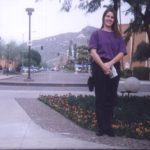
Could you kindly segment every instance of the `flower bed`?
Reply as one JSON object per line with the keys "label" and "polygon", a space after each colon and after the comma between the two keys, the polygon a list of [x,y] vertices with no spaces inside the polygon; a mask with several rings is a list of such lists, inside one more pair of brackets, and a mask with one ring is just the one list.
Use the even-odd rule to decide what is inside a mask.
{"label": "flower bed", "polygon": [[[124,96],[126,97],[119,97],[118,99],[118,103],[115,109],[114,114],[113,128],[114,128],[116,134],[120,136],[124,136],[128,137],[144,139],[150,139],[150,97],[135,97],[137,96],[130,97]],[[93,96],[81,96],[83,95],[77,96],[69,95],[57,96],[59,95],[51,96],[44,96],[44,95],[39,97],[39,100],[45,103],[51,107],[52,108],[59,112],[79,125],[85,128],[92,130],[96,130],[96,117],[94,109],[95,107],[95,97]]]}

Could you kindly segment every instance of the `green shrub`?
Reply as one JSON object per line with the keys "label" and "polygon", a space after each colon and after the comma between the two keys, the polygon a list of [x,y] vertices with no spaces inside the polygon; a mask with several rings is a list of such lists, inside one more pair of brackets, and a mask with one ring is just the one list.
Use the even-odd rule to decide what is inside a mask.
{"label": "green shrub", "polygon": [[149,111],[150,103],[150,97],[142,97],[132,96],[130,97],[126,96],[124,97],[119,97],[118,103],[115,109],[114,114],[114,127],[118,135],[123,135],[127,137],[137,138],[146,139],[150,139],[150,109]]}
{"label": "green shrub", "polygon": [[[113,127],[117,135],[135,138],[148,139],[150,140],[150,97],[146,96],[144,97],[130,96],[121,96],[119,97],[118,98],[118,102],[116,107],[114,111],[114,114]],[[88,129],[92,130],[96,130],[97,126],[96,116],[95,111],[95,97],[93,96],[84,96],[80,95],[80,96],[67,95],[61,96],[56,95],[54,96],[40,96],[39,99],[40,100],[47,104],[51,107],[76,123],[81,126]]]}
{"label": "green shrub", "polygon": [[122,72],[121,76],[125,78],[131,77],[132,75],[132,70],[130,69],[126,69],[123,71]]}
{"label": "green shrub", "polygon": [[80,95],[76,97],[72,95],[70,95],[67,100],[68,100],[68,104],[71,105],[75,105],[80,107],[86,109],[94,110],[95,108],[95,103],[94,98],[95,100],[94,96],[90,96],[84,95],[86,96]]}
{"label": "green shrub", "polygon": [[140,80],[149,80],[150,74],[150,68],[146,67],[134,67],[133,70],[133,76],[138,78]]}

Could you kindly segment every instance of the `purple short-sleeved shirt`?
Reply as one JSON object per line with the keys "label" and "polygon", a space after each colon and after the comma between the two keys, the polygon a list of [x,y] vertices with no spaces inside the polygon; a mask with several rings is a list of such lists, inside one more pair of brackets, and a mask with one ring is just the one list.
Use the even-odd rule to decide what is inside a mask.
{"label": "purple short-sleeved shirt", "polygon": [[114,32],[108,32],[101,29],[94,31],[92,35],[91,36],[89,43],[89,50],[94,49],[98,50],[97,51],[97,52],[101,58],[106,58],[111,60],[112,59],[119,53],[121,52],[125,54],[124,55],[126,54],[126,45],[121,35],[117,37],[115,37]]}

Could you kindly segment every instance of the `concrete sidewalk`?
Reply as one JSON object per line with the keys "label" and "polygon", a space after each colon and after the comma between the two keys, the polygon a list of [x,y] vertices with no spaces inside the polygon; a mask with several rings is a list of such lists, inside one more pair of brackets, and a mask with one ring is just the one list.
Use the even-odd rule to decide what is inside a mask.
{"label": "concrete sidewalk", "polygon": [[[13,91],[9,90],[3,91],[0,91],[0,149],[118,149],[127,148],[125,147],[117,147],[109,145],[95,143],[79,139],[74,138],[70,138],[64,135],[62,135],[56,132],[56,133],[49,132],[43,129],[39,126],[34,123],[24,110],[17,102],[14,98],[23,98],[21,97],[30,98],[37,98],[39,95],[44,94],[50,94],[48,90],[47,92],[42,91],[42,93],[38,91]],[[65,94],[63,92],[59,94]],[[55,94],[57,93],[52,93]]]}
{"label": "concrete sidewalk", "polygon": [[[108,137],[104,137],[102,140],[102,143],[90,142],[87,140],[80,139],[73,137],[69,137],[65,135],[63,135],[58,132],[52,132],[45,130],[38,125],[34,123],[34,122],[24,109],[17,103],[16,98],[36,98],[40,96],[38,95],[53,95],[57,94],[62,95],[71,93],[75,95],[81,95],[79,94],[85,95],[94,94],[94,92],[84,91],[38,91],[28,90],[24,91],[14,90],[0,90],[0,149],[130,149],[127,144],[124,146],[114,146],[110,143],[112,143],[112,139],[108,139],[111,141],[106,144],[105,145],[103,141]],[[24,82],[20,76],[5,76],[1,77],[1,81],[5,81],[8,83],[12,84],[12,82],[22,83],[20,81]],[[145,143],[146,147],[150,148],[150,146],[147,141],[140,144],[142,148],[143,143]],[[84,83],[88,76],[86,76],[81,79],[84,82],[80,83],[85,85],[85,83]],[[39,80],[34,80],[34,84],[41,83],[37,81]],[[115,139],[115,137],[113,142],[117,142],[119,140]],[[44,83],[48,82],[46,78]],[[140,143],[138,140],[137,142],[133,142],[136,143]],[[123,139],[122,142],[127,140]],[[40,79],[41,82],[44,79]],[[144,93],[145,96],[148,93]],[[133,143],[130,140],[129,143]],[[139,93],[140,95],[143,93]],[[63,82],[65,82],[64,79]],[[52,77],[51,80],[52,82]]]}

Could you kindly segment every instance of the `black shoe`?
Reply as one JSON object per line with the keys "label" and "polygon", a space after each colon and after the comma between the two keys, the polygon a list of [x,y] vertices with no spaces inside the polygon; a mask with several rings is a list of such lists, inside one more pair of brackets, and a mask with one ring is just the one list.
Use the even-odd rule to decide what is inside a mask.
{"label": "black shoe", "polygon": [[106,129],[105,134],[111,137],[115,137],[115,135],[113,131],[114,130],[107,130]]}
{"label": "black shoe", "polygon": [[101,130],[100,130],[96,132],[96,135],[99,136],[103,136],[104,134],[105,133]]}

